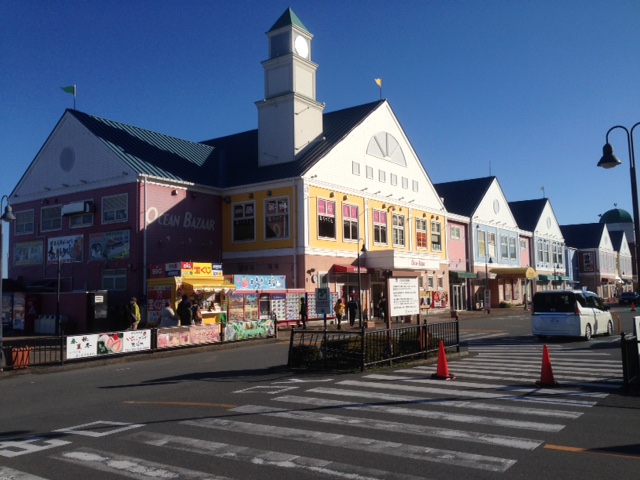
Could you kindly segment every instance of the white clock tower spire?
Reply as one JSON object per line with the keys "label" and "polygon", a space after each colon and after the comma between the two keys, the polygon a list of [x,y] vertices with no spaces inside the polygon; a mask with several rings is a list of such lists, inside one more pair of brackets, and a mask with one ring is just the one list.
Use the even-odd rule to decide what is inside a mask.
{"label": "white clock tower spire", "polygon": [[260,166],[290,162],[307,146],[323,134],[322,116],[325,105],[316,102],[316,72],[318,65],[311,61],[311,43],[313,36],[289,7],[267,33],[269,41],[269,59],[262,63],[265,73],[265,99],[257,102],[259,117],[258,135],[259,161]]}

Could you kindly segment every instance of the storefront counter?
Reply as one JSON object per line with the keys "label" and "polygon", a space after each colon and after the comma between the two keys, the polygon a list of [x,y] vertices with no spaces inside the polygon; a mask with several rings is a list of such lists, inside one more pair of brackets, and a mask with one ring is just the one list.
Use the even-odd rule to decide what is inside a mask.
{"label": "storefront counter", "polygon": [[203,319],[203,324],[213,324],[224,323],[226,320],[226,316],[225,312],[221,310],[219,311],[205,311],[201,311]]}

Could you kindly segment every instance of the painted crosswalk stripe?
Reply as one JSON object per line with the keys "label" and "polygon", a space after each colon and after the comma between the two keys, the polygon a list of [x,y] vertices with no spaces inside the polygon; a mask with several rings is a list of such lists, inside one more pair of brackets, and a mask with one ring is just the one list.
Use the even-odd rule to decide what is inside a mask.
{"label": "painted crosswalk stripe", "polygon": [[283,439],[291,441],[301,441],[331,447],[395,456],[428,462],[432,462],[498,472],[504,472],[517,461],[510,459],[481,455],[407,444],[399,442],[381,441],[369,438],[363,438],[354,436],[268,425],[255,424],[218,418],[212,419],[186,420],[180,423],[198,427],[202,427],[247,434]]}
{"label": "painted crosswalk stripe", "polygon": [[424,418],[445,421],[494,426],[518,429],[522,429],[546,432],[560,432],[566,425],[539,422],[512,420],[508,419],[476,415],[460,414],[443,411],[425,410],[385,405],[365,404],[319,398],[290,395],[286,395],[272,399],[276,401],[306,405],[323,408],[333,408],[338,407],[348,409],[378,412],[420,418]]}
{"label": "painted crosswalk stripe", "polygon": [[6,467],[0,466],[0,479],[15,480],[46,480],[45,478],[33,475]]}
{"label": "painted crosswalk stripe", "polygon": [[[586,365],[583,359],[573,361],[569,361],[565,359],[558,359],[554,358],[551,363],[555,366],[559,366],[565,368],[572,368],[578,371],[621,371],[622,366],[621,362],[605,363],[600,360],[590,361]],[[543,357],[528,360],[524,359],[520,356],[516,358],[505,356],[492,356],[488,357],[473,357],[455,362],[458,363],[490,364],[500,364],[505,365],[506,361],[509,365],[540,365]]]}
{"label": "painted crosswalk stripe", "polygon": [[432,394],[437,394],[450,396],[455,395],[464,398],[475,398],[490,399],[512,401],[521,401],[533,403],[554,404],[556,405],[582,407],[589,408],[595,406],[598,402],[592,401],[561,398],[552,398],[521,396],[514,396],[503,393],[498,393],[484,392],[469,390],[457,390],[452,387],[446,389],[408,385],[403,385],[398,383],[378,382],[350,380],[338,382],[338,385],[345,385],[388,390]]}
{"label": "painted crosswalk stripe", "polygon": [[127,476],[138,479],[148,478],[153,479],[174,479],[203,480],[207,479],[216,480],[231,480],[230,477],[195,471],[173,466],[161,464],[127,456],[86,448],[63,453],[53,457],[64,461],[110,474]]}
{"label": "painted crosswalk stripe", "polygon": [[504,413],[563,418],[576,419],[583,415],[583,412],[551,409],[540,409],[529,407],[519,407],[501,404],[499,405],[474,401],[456,400],[449,400],[430,397],[389,394],[378,392],[365,391],[326,387],[319,387],[308,390],[308,392],[328,395],[369,399],[388,402],[400,402],[414,404],[422,404],[496,412]]}
{"label": "painted crosswalk stripe", "polygon": [[[492,384],[485,384],[459,381],[455,381],[455,387],[474,389],[493,389],[499,391],[510,392],[514,392],[522,394],[537,395],[541,393],[539,388],[534,388],[522,386],[515,386]],[[413,383],[428,384],[433,385],[442,384],[442,380],[426,378],[413,378],[390,374],[386,375],[372,374],[365,377],[371,379],[391,381],[401,381]],[[547,396],[559,396],[563,395],[574,396],[582,396],[600,398],[606,397],[608,393],[576,391],[558,388],[544,390],[542,393]]]}
{"label": "painted crosswalk stripe", "polygon": [[[193,438],[147,432],[137,432],[126,437],[126,439],[153,446],[200,454],[211,457],[257,465],[284,469],[299,472],[301,479],[303,475],[318,474],[349,480],[425,480],[420,477],[398,473],[346,464],[323,459],[228,444]],[[184,422],[201,427],[216,428],[212,425],[202,425],[200,421]]]}
{"label": "painted crosswalk stripe", "polygon": [[416,435],[493,445],[519,449],[532,450],[544,442],[539,440],[509,436],[489,434],[478,432],[466,431],[389,421],[349,417],[333,414],[304,411],[293,411],[253,405],[244,405],[235,408],[231,411],[240,413],[259,414],[281,418],[339,425],[347,425],[351,428],[355,427],[365,429],[408,433]]}
{"label": "painted crosswalk stripe", "polygon": [[[524,372],[504,371],[500,372],[505,375],[489,374],[491,373],[483,374],[473,367],[464,368],[456,367],[455,371],[458,378],[463,377],[467,378],[495,380],[516,380],[521,381],[526,380],[530,380],[535,377],[535,372]],[[576,376],[570,376],[558,375],[554,373],[554,379],[562,384],[562,386],[575,388],[580,387],[586,387],[604,389],[619,389],[623,386],[621,384],[597,382],[597,380],[602,380],[602,377],[593,378],[594,381],[576,382]],[[396,370],[395,373],[399,373],[416,374],[415,370],[403,369],[405,370]],[[420,369],[426,374],[435,373],[437,369]],[[582,380],[588,380],[586,377]]]}

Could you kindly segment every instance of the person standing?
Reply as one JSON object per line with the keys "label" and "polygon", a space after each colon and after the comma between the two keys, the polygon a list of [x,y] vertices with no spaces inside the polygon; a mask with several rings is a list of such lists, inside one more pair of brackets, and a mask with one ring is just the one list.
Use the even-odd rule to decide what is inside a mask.
{"label": "person standing", "polygon": [[175,327],[179,325],[179,320],[173,309],[171,307],[169,302],[165,302],[164,305],[159,314],[159,321],[158,328],[162,328]]}
{"label": "person standing", "polygon": [[387,314],[387,302],[386,298],[382,294],[378,305],[378,306],[380,314],[380,320],[385,321]]}
{"label": "person standing", "polygon": [[141,315],[139,306],[138,306],[136,297],[132,297],[130,300],[129,309],[129,316],[131,323],[129,330],[137,330],[139,323],[141,319]]}
{"label": "person standing", "polygon": [[345,306],[343,302],[342,303],[342,298],[339,298],[334,306],[334,312],[336,316],[337,328],[339,331],[341,328],[341,322],[343,315],[344,317],[345,310]]}
{"label": "person standing", "polygon": [[[305,298],[304,296],[300,298],[300,308],[299,313],[302,324],[302,328],[305,329],[307,328],[306,321],[307,323],[307,303]],[[298,322],[298,326],[300,325]]]}
{"label": "person standing", "polygon": [[182,299],[179,303],[177,309],[177,313],[180,320],[180,326],[189,326],[194,324],[193,320],[192,305],[188,298],[187,294],[183,294]]}
{"label": "person standing", "polygon": [[192,309],[192,324],[199,325],[201,325],[203,319],[201,310],[200,306],[198,302],[193,302]]}
{"label": "person standing", "polygon": [[349,319],[350,326],[353,327],[355,323],[356,314],[358,306],[358,304],[353,296],[352,296],[347,304],[347,307]]}

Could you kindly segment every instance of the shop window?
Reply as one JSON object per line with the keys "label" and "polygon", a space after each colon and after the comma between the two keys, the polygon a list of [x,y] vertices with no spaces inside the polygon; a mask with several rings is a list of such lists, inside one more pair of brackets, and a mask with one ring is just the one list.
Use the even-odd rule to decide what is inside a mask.
{"label": "shop window", "polygon": [[374,244],[383,245],[387,245],[387,212],[378,210],[374,210],[373,213],[374,239]]}
{"label": "shop window", "polygon": [[265,237],[267,240],[274,239],[289,238],[289,198],[284,198],[272,199],[265,201]]}
{"label": "shop window", "polygon": [[18,235],[30,234],[34,233],[34,210],[27,210],[23,211],[17,212],[15,214],[16,218],[15,223],[15,234]]}
{"label": "shop window", "polygon": [[45,207],[41,208],[41,232],[60,230],[62,226],[61,205],[57,205],[59,206]]}
{"label": "shop window", "polygon": [[103,271],[102,278],[102,289],[107,290],[127,290],[127,269],[108,269]]}
{"label": "shop window", "polygon": [[121,195],[107,196],[102,198],[102,223],[106,224],[124,222],[128,221],[128,194],[122,194]]}
{"label": "shop window", "polygon": [[328,239],[336,239],[336,204],[334,201],[323,199],[318,199],[318,237]]}
{"label": "shop window", "polygon": [[416,219],[416,247],[419,249],[427,249],[427,219]]}
{"label": "shop window", "polygon": [[440,222],[432,221],[431,224],[431,247],[433,251],[442,251],[442,241],[441,228],[442,224]]}
{"label": "shop window", "polygon": [[248,202],[246,203],[237,203],[233,205],[233,241],[238,242],[255,241],[255,202]]}
{"label": "shop window", "polygon": [[358,241],[359,236],[358,219],[358,206],[353,205],[349,205],[343,204],[342,211],[343,209],[343,236],[344,240]]}
{"label": "shop window", "polygon": [[402,215],[394,214],[392,215],[393,237],[393,247],[405,247],[405,217]]}
{"label": "shop window", "polygon": [[83,213],[85,214],[73,215],[69,217],[69,224],[70,228],[78,228],[92,226],[93,224],[93,213]]}

